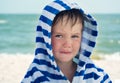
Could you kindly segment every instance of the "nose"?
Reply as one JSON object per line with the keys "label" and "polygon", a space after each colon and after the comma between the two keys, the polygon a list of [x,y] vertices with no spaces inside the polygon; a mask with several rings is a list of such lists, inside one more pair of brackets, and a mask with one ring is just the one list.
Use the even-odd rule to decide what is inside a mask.
{"label": "nose", "polygon": [[66,38],[65,40],[64,38],[64,42],[63,46],[66,48],[71,48],[72,46],[72,40],[70,38]]}

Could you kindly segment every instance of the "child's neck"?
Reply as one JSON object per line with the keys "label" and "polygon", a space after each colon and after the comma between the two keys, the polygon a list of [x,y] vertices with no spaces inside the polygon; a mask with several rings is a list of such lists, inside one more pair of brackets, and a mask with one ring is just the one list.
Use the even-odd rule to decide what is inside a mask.
{"label": "child's neck", "polygon": [[59,67],[63,73],[68,79],[71,83],[74,76],[77,66],[77,64],[72,61],[63,63],[62,62],[60,63],[61,62],[57,63]]}

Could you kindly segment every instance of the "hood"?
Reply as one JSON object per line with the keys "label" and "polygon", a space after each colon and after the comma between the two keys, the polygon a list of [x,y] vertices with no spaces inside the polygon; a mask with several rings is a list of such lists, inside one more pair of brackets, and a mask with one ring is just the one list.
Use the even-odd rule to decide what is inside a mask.
{"label": "hood", "polygon": [[49,61],[50,61],[50,64],[57,68],[57,65],[56,65],[52,51],[51,40],[51,28],[53,20],[57,13],[58,14],[60,12],[64,10],[69,10],[73,8],[79,9],[80,11],[84,16],[85,20],[84,21],[84,25],[82,39],[80,50],[77,56],[76,56],[74,60],[82,67],[90,58],[89,58],[92,52],[94,47],[95,47],[97,34],[98,34],[97,29],[97,24],[96,22],[91,15],[87,14],[75,3],[70,3],[66,1],[68,0],[58,0],[54,1],[46,6],[43,10],[41,15],[39,19],[39,23],[37,27],[37,35],[36,40],[37,46],[36,50],[35,55],[40,55],[41,53],[45,55],[41,57],[43,58],[43,57]]}
{"label": "hood", "polygon": [[[36,40],[36,44],[35,57],[33,61],[28,70],[28,71],[23,80],[23,83],[38,83],[36,82],[45,83],[66,83],[67,78],[65,77],[59,68],[56,63],[52,52],[51,37],[51,28],[53,21],[53,20],[58,13],[64,10],[69,10],[73,8],[79,9],[79,11],[83,14],[85,19],[84,20],[84,25],[83,29],[81,46],[79,52],[74,59],[75,60],[77,64],[77,68],[75,78],[73,83],[86,83],[84,79],[88,79],[91,78],[91,80],[98,79],[100,76],[96,74],[97,72],[96,67],[93,65],[92,65],[91,59],[90,61],[90,56],[94,47],[95,47],[97,34],[98,34],[97,29],[97,24],[96,22],[91,15],[87,14],[75,3],[70,3],[66,1],[68,0],[56,0],[46,6],[45,7],[43,10],[39,19],[39,22],[37,26],[36,33],[37,31]],[[87,69],[85,67],[85,63],[86,65],[87,63],[91,63],[91,64],[87,65]],[[94,74],[93,69],[94,68],[96,72]],[[103,70],[99,69],[100,72],[103,72],[101,71]],[[96,83],[101,83],[99,82],[93,82]],[[101,73],[98,74],[102,75]],[[68,80],[67,83],[69,83]],[[84,72],[86,71],[86,73]],[[91,74],[90,72],[91,70]],[[90,81],[89,79],[88,81]]]}

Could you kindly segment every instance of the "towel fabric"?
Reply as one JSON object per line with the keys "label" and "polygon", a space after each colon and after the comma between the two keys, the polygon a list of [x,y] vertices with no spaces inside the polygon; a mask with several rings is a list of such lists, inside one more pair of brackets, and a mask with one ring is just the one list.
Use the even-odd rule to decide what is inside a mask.
{"label": "towel fabric", "polygon": [[60,12],[64,10],[69,10],[73,8],[79,9],[79,11],[83,14],[85,18],[84,23],[83,33],[82,37],[82,41],[79,53],[78,54],[74,59],[77,63],[77,69],[75,75],[74,75],[72,83],[112,83],[110,79],[109,78],[108,74],[105,73],[103,69],[96,67],[95,65],[90,58],[90,56],[94,47],[95,47],[96,42],[96,38],[98,34],[97,27],[97,23],[93,18],[91,15],[87,14],[75,3],[70,3],[66,0],[56,0],[47,5],[46,6],[43,10],[41,15],[39,19],[39,22],[37,26],[36,33],[37,31],[36,40],[36,46],[35,55],[34,59],[29,68],[24,78],[21,83],[70,83],[69,81],[62,72],[59,68],[56,63],[52,52],[51,39],[51,28],[54,17]]}

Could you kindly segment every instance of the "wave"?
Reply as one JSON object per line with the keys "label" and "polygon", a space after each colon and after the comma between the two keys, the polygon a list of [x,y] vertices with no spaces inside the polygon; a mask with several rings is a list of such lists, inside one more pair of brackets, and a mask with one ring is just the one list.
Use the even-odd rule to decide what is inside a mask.
{"label": "wave", "polygon": [[115,43],[120,44],[120,40],[111,40],[113,39],[109,40],[109,43]]}
{"label": "wave", "polygon": [[[120,60],[120,52],[116,52],[112,54],[108,54],[100,53],[95,56],[98,56],[102,58],[100,59],[111,60]],[[25,56],[30,56],[34,57],[35,55],[31,53],[10,53],[12,54],[8,53],[0,53],[0,56],[9,56],[7,57],[12,56],[24,56],[27,57]]]}
{"label": "wave", "polygon": [[6,24],[7,22],[7,20],[4,20],[0,19],[0,24]]}
{"label": "wave", "polygon": [[106,60],[120,60],[120,52],[114,52],[116,53],[108,54],[99,53],[98,56]]}
{"label": "wave", "polygon": [[26,54],[22,53],[10,53],[12,54],[8,53],[0,53],[0,56],[35,56],[34,54],[28,53],[24,53]]}
{"label": "wave", "polygon": [[118,40],[118,44],[120,44],[120,40]]}

